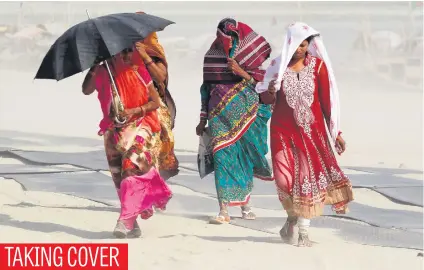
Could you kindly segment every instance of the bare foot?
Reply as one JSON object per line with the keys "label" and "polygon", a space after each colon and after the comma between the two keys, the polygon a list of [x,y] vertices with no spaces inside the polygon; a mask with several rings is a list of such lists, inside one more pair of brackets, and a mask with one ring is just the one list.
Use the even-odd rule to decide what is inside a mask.
{"label": "bare foot", "polygon": [[134,223],[134,227],[129,233],[128,231],[127,237],[130,238],[137,238],[141,237],[142,234],[141,229],[138,224],[137,220],[135,220]]}
{"label": "bare foot", "polygon": [[299,234],[298,243],[298,247],[312,247],[312,241],[309,239],[308,234]]}
{"label": "bare foot", "polygon": [[122,221],[118,221],[114,230],[113,233],[114,236],[119,239],[123,239],[127,238],[127,236],[130,231],[125,225]]}
{"label": "bare foot", "polygon": [[297,218],[293,217],[288,217],[290,218],[287,218],[286,222],[283,227],[280,231],[280,235],[281,239],[285,242],[290,242],[293,240],[294,234],[294,228],[297,222]]}

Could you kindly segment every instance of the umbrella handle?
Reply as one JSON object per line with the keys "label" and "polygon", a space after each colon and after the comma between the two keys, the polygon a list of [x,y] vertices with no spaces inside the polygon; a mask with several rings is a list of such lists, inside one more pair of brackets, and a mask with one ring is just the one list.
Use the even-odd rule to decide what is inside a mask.
{"label": "umbrella handle", "polygon": [[[124,107],[120,98],[118,90],[113,77],[107,60],[104,60],[111,82],[112,92],[112,96],[114,97],[112,100],[114,110],[116,115],[115,118],[115,122],[119,124],[123,124],[126,123],[127,119],[126,118],[122,118],[122,120],[119,116],[119,113],[124,111]],[[91,19],[88,9],[86,9],[86,13],[89,20]],[[119,104],[115,104],[115,98],[117,99],[116,102]]]}
{"label": "umbrella handle", "polygon": [[124,111],[124,107],[122,102],[120,98],[118,90],[112,75],[109,65],[107,60],[105,60],[105,64],[110,78],[111,80],[111,88],[113,99],[112,98],[113,107],[115,114],[115,119],[116,123],[121,124],[122,124],[126,123],[127,119],[126,118],[122,118],[122,120],[119,116],[119,113]]}

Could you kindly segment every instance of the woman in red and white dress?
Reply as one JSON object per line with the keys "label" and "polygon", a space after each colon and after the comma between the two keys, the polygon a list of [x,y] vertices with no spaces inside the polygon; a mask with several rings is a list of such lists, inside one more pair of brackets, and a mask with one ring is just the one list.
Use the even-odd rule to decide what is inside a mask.
{"label": "woman in red and white dress", "polygon": [[294,23],[289,26],[282,52],[280,56],[273,60],[267,70],[264,82],[258,83],[256,90],[260,93],[267,93],[267,103],[275,104],[271,122],[271,145],[273,168],[279,198],[288,215],[287,221],[279,233],[284,241],[292,240],[294,233],[294,227],[297,223],[299,227],[298,246],[312,246],[308,236],[308,229],[311,218],[322,215],[325,204],[333,205],[333,210],[340,214],[346,213],[348,202],[353,200],[352,187],[350,181],[340,168],[335,157],[332,146],[334,146],[339,155],[345,151],[345,144],[339,129],[339,101],[336,83],[329,59],[319,33],[304,23]]}

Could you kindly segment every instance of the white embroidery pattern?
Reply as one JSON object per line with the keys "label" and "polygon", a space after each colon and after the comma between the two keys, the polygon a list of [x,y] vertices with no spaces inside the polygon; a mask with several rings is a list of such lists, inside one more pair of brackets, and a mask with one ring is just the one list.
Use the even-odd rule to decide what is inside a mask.
{"label": "white embroidery pattern", "polygon": [[[318,179],[318,185],[321,190],[323,190],[327,188],[327,187],[331,187],[331,181],[329,182],[328,183],[327,179],[329,175],[324,162],[321,155],[321,151],[319,151],[314,141],[313,140],[309,141],[311,142],[319,160],[323,171],[320,171]],[[321,139],[323,143],[324,146],[325,144],[325,142],[323,137],[321,133],[319,131],[318,134]],[[325,151],[323,151],[325,157],[328,157],[328,153]]]}
{"label": "white embroidery pattern", "polygon": [[332,181],[337,181],[335,182],[341,181],[343,177],[342,176],[340,172],[339,172],[332,166],[330,170],[331,170],[331,175]]}
{"label": "white embroidery pattern", "polygon": [[290,193],[291,195],[292,190],[289,190],[289,193],[284,192],[283,190],[279,188],[277,184],[276,183],[277,193],[280,201],[284,201],[288,199],[291,199]]}
{"label": "white embroidery pattern", "polygon": [[319,187],[321,190],[325,190],[326,189],[328,185],[327,180],[323,173],[321,171],[319,175],[319,179],[318,183]]}
{"label": "white embroidery pattern", "polygon": [[309,195],[312,191],[312,186],[310,182],[308,177],[306,176],[305,176],[302,186],[302,193],[305,195]]}
{"label": "white embroidery pattern", "polygon": [[310,180],[311,178],[312,195],[314,202],[319,201],[320,193],[317,185],[315,172],[311,157],[306,144],[305,141],[305,139],[301,133],[302,140],[304,144],[306,152],[307,160],[309,168]]}
{"label": "white embroidery pattern", "polygon": [[299,179],[300,178],[299,171],[299,160],[298,153],[294,152],[293,154],[294,158],[294,166],[295,171],[294,176],[293,193],[294,195],[299,197],[300,196],[300,192],[299,187],[300,186]]}
{"label": "white embroidery pattern", "polygon": [[311,137],[311,129],[310,125],[314,122],[314,117],[311,108],[310,108],[314,100],[315,82],[314,83],[315,77],[314,73],[316,64],[316,57],[311,57],[308,65],[298,73],[291,70],[287,69],[283,76],[283,91],[286,96],[287,103],[294,111],[294,117],[297,125],[303,128],[308,137]]}

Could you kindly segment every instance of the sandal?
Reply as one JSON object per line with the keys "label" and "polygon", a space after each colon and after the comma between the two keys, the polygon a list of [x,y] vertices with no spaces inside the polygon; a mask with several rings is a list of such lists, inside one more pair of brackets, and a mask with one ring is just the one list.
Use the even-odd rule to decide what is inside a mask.
{"label": "sandal", "polygon": [[229,217],[228,212],[222,211],[220,211],[218,215],[214,217],[210,218],[209,223],[210,224],[218,225],[225,224],[229,224],[230,222],[230,215]]}
{"label": "sandal", "polygon": [[250,207],[242,207],[242,219],[247,220],[254,220],[256,219],[256,215],[252,210]]}

